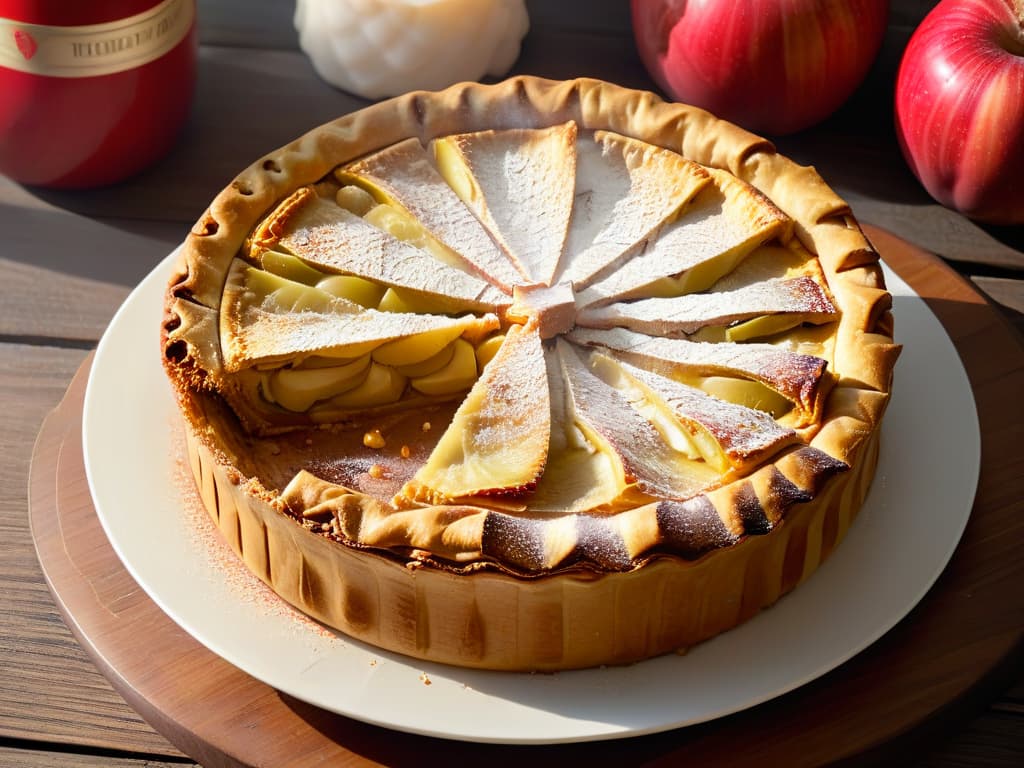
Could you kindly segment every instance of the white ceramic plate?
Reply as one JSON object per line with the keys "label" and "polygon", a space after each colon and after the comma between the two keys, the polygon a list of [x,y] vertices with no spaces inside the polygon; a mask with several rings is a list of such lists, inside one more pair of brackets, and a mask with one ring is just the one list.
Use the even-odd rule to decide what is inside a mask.
{"label": "white ceramic plate", "polygon": [[896,375],[896,386],[883,431],[882,462],[868,499],[842,545],[809,581],[749,622],[690,651],[626,667],[537,675],[473,671],[426,663],[391,654],[335,634],[286,606],[240,564],[216,535],[191,490],[183,463],[177,414],[159,361],[158,340],[162,292],[169,276],[170,257],[128,297],[99,344],[85,396],[83,433],[86,469],[99,519],[127,570],[168,615],[206,647],[255,678],[300,700],[356,719],[404,731],[462,740],[511,743],[552,743],[634,736],[701,722],[747,708],[796,688],[832,669],[877,640],[913,608],[945,567],[969,518],[979,470],[980,438],[973,396],[964,370],[945,330],[924,303],[903,281],[888,271],[899,338],[906,344]]}

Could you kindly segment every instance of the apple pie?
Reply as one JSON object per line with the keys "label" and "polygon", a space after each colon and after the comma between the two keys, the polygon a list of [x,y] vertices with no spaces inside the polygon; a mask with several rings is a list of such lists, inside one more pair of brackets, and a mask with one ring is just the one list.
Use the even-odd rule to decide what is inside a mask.
{"label": "apple pie", "polygon": [[627,663],[692,646],[746,620],[806,579],[842,539],[871,485],[898,347],[878,257],[847,206],[814,171],[777,154],[769,142],[695,108],[595,80],[557,82],[521,76],[495,85],[461,84],[437,93],[414,92],[347,115],[256,161],[217,196],[186,240],[166,294],[161,353],[186,425],[189,461],[204,504],[231,548],[282,598],[324,623],[363,642],[421,659],[495,670],[552,670]]}

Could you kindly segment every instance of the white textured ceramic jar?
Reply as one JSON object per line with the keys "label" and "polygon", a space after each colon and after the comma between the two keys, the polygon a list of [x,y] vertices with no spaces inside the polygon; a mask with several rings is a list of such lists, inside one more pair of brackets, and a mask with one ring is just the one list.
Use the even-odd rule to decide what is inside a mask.
{"label": "white textured ceramic jar", "polygon": [[510,70],[517,57],[530,20],[523,0],[298,0],[294,20],[302,48],[309,57],[319,75],[334,86],[367,98],[383,98],[416,89],[436,90],[461,81],[503,76]]}

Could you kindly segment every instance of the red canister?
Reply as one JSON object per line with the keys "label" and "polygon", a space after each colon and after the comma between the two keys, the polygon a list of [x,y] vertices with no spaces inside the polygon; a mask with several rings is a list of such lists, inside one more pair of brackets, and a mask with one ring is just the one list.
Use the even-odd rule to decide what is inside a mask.
{"label": "red canister", "polygon": [[24,184],[64,188],[78,188],[115,183],[141,170],[164,154],[173,145],[189,112],[195,81],[197,51],[195,0],[91,0],[82,3],[63,0],[0,0],[0,172]]}

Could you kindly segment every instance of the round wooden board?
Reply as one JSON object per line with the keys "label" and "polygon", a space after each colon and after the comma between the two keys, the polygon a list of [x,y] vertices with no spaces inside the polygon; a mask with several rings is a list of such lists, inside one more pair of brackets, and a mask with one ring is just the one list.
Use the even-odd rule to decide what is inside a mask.
{"label": "round wooden board", "polygon": [[95,514],[83,466],[81,435],[82,404],[90,360],[79,370],[62,403],[46,418],[36,443],[30,477],[30,523],[40,562],[60,611],[81,644],[132,707],[181,750],[205,766],[341,766],[480,763],[492,765],[573,763],[628,764],[687,761],[690,765],[818,765],[842,761],[868,761],[908,749],[962,705],[992,694],[1003,673],[1018,661],[1024,625],[1024,602],[1015,598],[1024,577],[1024,453],[1019,449],[1024,427],[1024,346],[1019,336],[971,286],[937,258],[875,228],[865,228],[885,260],[929,303],[958,349],[975,391],[982,434],[982,470],[971,520],[949,567],[915,610],[873,646],[825,676],[766,704],[705,724],[644,737],[568,745],[515,747],[447,741],[395,732],[325,712],[280,693],[231,666],[187,635],[154,604],[130,577],[109,544]]}

